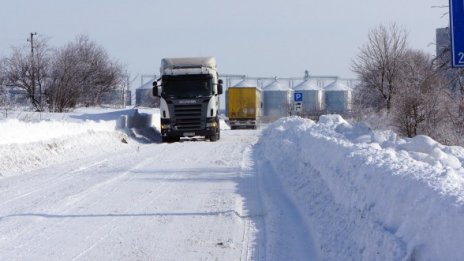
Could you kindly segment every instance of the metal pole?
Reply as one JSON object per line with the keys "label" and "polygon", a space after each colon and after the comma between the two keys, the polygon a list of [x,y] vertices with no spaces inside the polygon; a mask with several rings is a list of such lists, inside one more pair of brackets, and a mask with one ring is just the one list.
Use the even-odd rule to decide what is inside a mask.
{"label": "metal pole", "polygon": [[[35,33],[30,33],[30,39],[27,40],[31,43],[31,67],[32,73],[31,71],[32,89],[32,95],[34,100],[35,98],[35,75],[34,50],[34,46],[33,39],[34,35],[37,35],[37,32],[33,32]],[[39,90],[39,109],[41,109],[41,90]],[[39,86],[40,88],[40,85]]]}

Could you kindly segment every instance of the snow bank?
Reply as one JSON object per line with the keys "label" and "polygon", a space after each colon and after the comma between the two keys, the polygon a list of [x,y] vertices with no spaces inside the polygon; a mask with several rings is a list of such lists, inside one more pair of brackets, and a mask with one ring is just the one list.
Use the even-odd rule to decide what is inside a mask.
{"label": "snow bank", "polygon": [[13,176],[35,169],[70,160],[86,157],[94,156],[98,154],[110,152],[127,147],[127,144],[123,143],[123,139],[127,141],[127,136],[123,133],[116,130],[116,121],[106,121],[98,122],[88,121],[79,123],[71,122],[46,121],[33,123],[29,122],[22,122],[15,120],[9,120],[0,123],[0,166],[0,177]]}
{"label": "snow bank", "polygon": [[444,146],[425,136],[419,136],[412,139],[401,139],[393,132],[373,132],[364,124],[351,125],[338,115],[321,116],[319,123],[295,117],[286,118],[275,122],[266,129],[257,145],[256,155],[261,155],[257,166],[268,175],[277,174],[288,196],[298,207],[310,230],[323,258],[329,260],[456,260],[464,255],[462,244],[464,240],[464,171],[462,167],[464,160],[464,149],[459,147],[450,147]]}
{"label": "snow bank", "polygon": [[[75,113],[58,115],[63,119],[57,120],[55,115],[45,115],[51,119],[41,121],[37,120],[27,121],[15,119],[8,119],[0,121],[0,177],[5,177],[18,175],[31,170],[81,158],[94,156],[125,149],[133,149],[137,142],[133,144],[132,140],[140,142],[147,141],[148,134],[155,136],[153,128],[149,134],[139,131],[152,127],[153,118],[160,114],[139,113],[137,109],[101,110],[92,111],[86,110]],[[134,138],[129,140],[128,135]]]}
{"label": "snow bank", "polygon": [[75,136],[91,132],[110,132],[115,130],[116,126],[116,121],[103,121],[97,122],[93,121],[77,122],[55,121],[26,122],[15,119],[10,119],[0,123],[0,135],[1,133],[0,145],[15,143],[24,143],[39,142],[45,140],[56,139],[68,136]]}

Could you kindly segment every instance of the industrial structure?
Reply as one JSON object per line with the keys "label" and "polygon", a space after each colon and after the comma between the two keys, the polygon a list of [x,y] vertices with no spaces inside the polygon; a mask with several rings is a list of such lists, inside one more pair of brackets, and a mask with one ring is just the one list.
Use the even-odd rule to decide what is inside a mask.
{"label": "industrial structure", "polygon": [[269,122],[277,119],[283,117],[285,117],[291,114],[292,106],[291,100],[292,90],[287,86],[280,82],[276,78],[276,80],[269,84],[263,88],[263,120]]}
{"label": "industrial structure", "polygon": [[[258,77],[235,74],[221,74],[220,77],[224,83],[225,97],[221,97],[221,110],[223,115],[229,115],[229,95],[228,90],[232,87],[252,87],[262,90],[262,100],[263,104],[261,121],[270,122],[282,117],[296,115],[317,120],[319,116],[323,114],[334,113],[345,115],[351,114],[352,106],[352,92],[358,83],[358,79],[346,79],[335,76],[311,76],[307,73],[302,77]],[[157,102],[151,97],[145,98],[149,86],[143,82],[140,88],[136,90],[136,106],[140,106],[157,107]],[[156,80],[156,75],[144,75],[144,79]],[[295,95],[301,97],[301,101],[295,101]]]}
{"label": "industrial structure", "polygon": [[330,113],[334,113],[343,114],[351,111],[352,101],[352,90],[346,85],[340,81],[336,80],[324,88],[325,100],[325,112]]}
{"label": "industrial structure", "polygon": [[[226,92],[229,87],[236,86],[238,81],[240,85],[247,84],[260,87],[263,91],[263,121],[272,121],[282,117],[296,115],[317,120],[321,114],[334,113],[344,115],[350,115],[352,108],[352,92],[358,83],[358,79],[345,79],[334,76],[311,76],[307,74],[303,77],[290,77],[286,78],[270,77],[249,77],[245,75],[228,75],[226,74],[221,76],[225,83]],[[226,116],[228,111],[228,106],[226,101]]]}
{"label": "industrial structure", "polygon": [[325,104],[323,88],[316,80],[309,78],[294,87],[293,92],[301,95],[301,103],[298,108],[296,103],[294,107],[294,113],[301,116],[311,118],[318,118],[323,112],[325,108]]}

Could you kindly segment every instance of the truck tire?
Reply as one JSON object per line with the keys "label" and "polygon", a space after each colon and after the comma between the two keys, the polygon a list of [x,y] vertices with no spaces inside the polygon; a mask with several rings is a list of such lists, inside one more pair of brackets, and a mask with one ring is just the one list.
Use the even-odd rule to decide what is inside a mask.
{"label": "truck tire", "polygon": [[220,139],[220,133],[218,132],[215,134],[210,136],[209,138],[211,142],[214,142]]}

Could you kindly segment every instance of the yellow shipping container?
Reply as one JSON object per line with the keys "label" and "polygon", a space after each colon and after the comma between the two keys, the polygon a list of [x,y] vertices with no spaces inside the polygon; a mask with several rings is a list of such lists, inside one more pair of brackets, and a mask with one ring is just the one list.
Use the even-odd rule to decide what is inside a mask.
{"label": "yellow shipping container", "polygon": [[237,122],[236,125],[246,125],[249,127],[256,127],[257,124],[261,116],[262,104],[262,94],[260,89],[256,87],[230,87],[228,90],[228,113],[229,121],[248,121],[248,123],[243,123]]}

